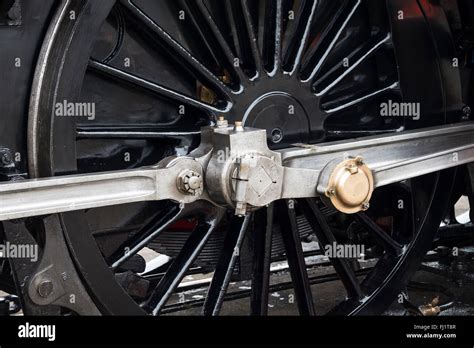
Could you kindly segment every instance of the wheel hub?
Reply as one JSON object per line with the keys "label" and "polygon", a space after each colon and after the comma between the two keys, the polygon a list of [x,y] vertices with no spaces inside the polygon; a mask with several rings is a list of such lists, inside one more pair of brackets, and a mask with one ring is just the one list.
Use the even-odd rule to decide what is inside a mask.
{"label": "wheel hub", "polygon": [[205,137],[209,137],[213,145],[213,154],[206,169],[206,187],[212,199],[217,203],[235,209],[237,215],[245,215],[248,210],[256,209],[279,199],[282,189],[284,169],[281,164],[281,155],[268,149],[266,130],[243,128],[240,124],[233,127],[226,127],[209,129]]}
{"label": "wheel hub", "polygon": [[267,131],[267,140],[270,147],[276,148],[295,143],[303,143],[308,142],[310,133],[309,124],[309,119],[305,109],[297,99],[287,93],[281,92],[272,92],[262,96],[254,101],[247,110],[244,117],[244,124],[250,127],[264,129]]}

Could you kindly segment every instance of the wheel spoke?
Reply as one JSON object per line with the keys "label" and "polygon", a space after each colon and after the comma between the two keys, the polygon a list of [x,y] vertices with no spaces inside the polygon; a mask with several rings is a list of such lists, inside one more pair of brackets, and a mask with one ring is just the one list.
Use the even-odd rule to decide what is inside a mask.
{"label": "wheel spoke", "polygon": [[197,6],[198,1],[178,0],[179,5],[185,12],[192,22],[194,26],[192,30],[197,32],[202,40],[202,43],[207,47],[207,52],[212,58],[212,63],[207,63],[213,66],[220,66],[225,59],[223,56],[218,43],[215,42],[213,33],[211,32],[209,27],[203,17],[203,14]]}
{"label": "wheel spoke", "polygon": [[311,28],[315,14],[318,2],[317,0],[312,0],[308,1],[302,1],[300,4],[300,9],[294,12],[298,13],[298,17],[289,24],[290,28],[287,31],[287,38],[284,40],[286,44],[284,48],[285,56],[284,61],[285,70],[291,75],[298,71],[300,67],[304,50],[307,44]]}
{"label": "wheel spoke", "polygon": [[365,102],[391,91],[395,91],[399,89],[399,81],[385,87],[359,97],[355,99],[349,101],[345,101],[342,105],[335,106],[336,102],[329,102],[324,104],[325,112],[329,114],[340,112],[344,111],[349,108]]}
{"label": "wheel spoke", "polygon": [[[320,248],[323,249],[325,245],[333,245],[337,242],[326,219],[313,199],[301,200],[302,207],[308,221],[317,237],[320,244]],[[346,289],[349,298],[361,299],[363,295],[360,285],[354,272],[348,260],[343,258],[330,258],[331,263],[333,264],[334,268],[340,277],[343,284]]]}
{"label": "wheel spoke", "polygon": [[251,305],[251,315],[258,316],[268,315],[268,299],[269,291],[270,271],[272,244],[272,240],[274,209],[273,203],[266,209],[261,209],[255,213],[254,242],[254,256],[252,280],[252,285],[250,301]]}
{"label": "wheel spoke", "polygon": [[153,33],[155,38],[157,38],[165,47],[170,53],[173,59],[180,59],[190,71],[197,79],[201,79],[208,84],[218,91],[229,100],[231,100],[232,91],[214,74],[209,70],[199,61],[184,47],[180,44],[167,32],[129,0],[122,0],[121,2],[127,10],[131,13]]}
{"label": "wheel spoke", "polygon": [[296,216],[294,208],[294,201],[279,201],[276,203],[277,207],[277,212],[281,229],[282,238],[287,258],[292,281],[294,285],[295,295],[299,310],[301,315],[315,315],[311,289],[310,285],[301,243],[298,232]]}
{"label": "wheel spoke", "polygon": [[262,5],[259,10],[259,39],[260,47],[262,47],[262,55],[264,58],[264,63],[268,76],[274,76],[280,68],[281,62],[281,48],[282,26],[282,0],[268,0],[261,2]]}
{"label": "wheel spoke", "polygon": [[206,112],[215,113],[226,113],[231,109],[232,105],[229,101],[224,108],[218,108],[200,101],[168,88],[119,69],[95,60],[90,60],[89,64],[89,68],[93,70],[101,73],[111,78],[119,79],[120,80],[145,89],[161,96],[172,100],[180,104],[191,106]]}
{"label": "wheel spoke", "polygon": [[[310,51],[305,60],[304,70],[317,59],[316,66],[311,71],[308,77],[302,79],[303,82],[307,83],[312,81],[323,65],[349,22],[355,12],[361,4],[361,0],[357,0],[352,6],[348,5],[352,2],[346,1],[335,16],[323,34],[318,44]],[[318,55],[321,47],[324,51],[319,58]],[[326,47],[322,43],[328,41],[329,41]]]}
{"label": "wheel spoke", "polygon": [[233,217],[228,232],[224,241],[224,245],[215,270],[203,307],[203,314],[207,316],[215,316],[219,314],[229,285],[234,268],[240,252],[240,249],[251,219],[252,215],[247,215],[245,218]]}
{"label": "wheel spoke", "polygon": [[250,78],[253,80],[261,74],[262,68],[262,63],[256,35],[255,27],[252,21],[252,18],[250,10],[248,6],[248,0],[241,0],[241,4],[243,13],[243,17],[245,21],[246,28],[251,51],[256,71],[256,76]]}
{"label": "wheel spoke", "polygon": [[224,37],[222,32],[214,20],[211,13],[205,4],[203,0],[197,0],[195,4],[201,16],[193,16],[196,24],[200,29],[203,26],[198,19],[200,18],[204,21],[215,41],[212,43],[208,35],[202,35],[204,34],[202,30],[200,31],[204,41],[208,43],[208,46],[213,52],[216,47],[223,52],[224,56],[227,61],[226,67],[232,70],[237,76],[241,83],[244,83],[247,79],[247,77],[243,71],[240,64],[235,64],[236,57]]}
{"label": "wheel spoke", "polygon": [[[242,15],[240,14],[239,3],[232,1],[224,1],[224,5],[227,18],[230,25],[230,30],[231,34],[234,44],[236,55],[240,59],[239,68],[245,62],[247,49],[246,44],[248,43],[247,40],[243,40],[242,30],[245,30],[245,25],[240,23]],[[244,75],[241,70],[242,76],[241,81],[245,81]]]}
{"label": "wheel spoke", "polygon": [[117,250],[109,259],[109,263],[112,263],[111,270],[114,271],[136,254],[156,238],[168,227],[178,219],[182,214],[185,206],[173,205],[170,209],[162,211],[162,212],[153,218],[135,234],[121,245]]}
{"label": "wheel spoke", "polygon": [[257,39],[259,52],[262,59],[262,67],[266,67],[268,59],[268,32],[269,32],[268,28],[271,27],[271,17],[267,17],[267,12],[271,12],[272,2],[265,0],[258,2],[258,12],[257,35]]}
{"label": "wheel spoke", "polygon": [[398,243],[376,224],[367,214],[363,213],[358,213],[354,215],[357,222],[369,232],[371,233],[373,237],[377,240],[388,254],[395,256],[400,256],[403,252],[403,246]]}
{"label": "wheel spoke", "polygon": [[[375,44],[371,43],[364,44],[364,45],[356,50],[347,58],[350,61],[354,60],[355,62],[350,64],[350,67],[347,68],[341,73],[324,88],[316,92],[316,96],[324,96],[355,69],[359,66],[374,54],[378,49],[391,40],[391,35],[389,34],[382,39],[378,40]],[[334,74],[339,72],[343,64],[339,63],[336,66],[329,70],[327,74],[320,79],[315,83],[315,88],[319,85],[324,81],[328,80]]]}
{"label": "wheel spoke", "polygon": [[275,23],[274,52],[275,50],[274,59],[274,69],[271,75],[273,75],[280,69],[282,56],[281,51],[282,47],[281,43],[282,39],[283,22],[282,21],[282,0],[276,0],[276,12],[275,14],[276,18]]}
{"label": "wheel spoke", "polygon": [[143,308],[157,316],[165,304],[186,274],[186,273],[200,253],[222,217],[222,213],[220,210],[216,215],[199,224],[187,240],[182,249],[170,266],[170,267],[151,294],[148,300],[143,304]]}

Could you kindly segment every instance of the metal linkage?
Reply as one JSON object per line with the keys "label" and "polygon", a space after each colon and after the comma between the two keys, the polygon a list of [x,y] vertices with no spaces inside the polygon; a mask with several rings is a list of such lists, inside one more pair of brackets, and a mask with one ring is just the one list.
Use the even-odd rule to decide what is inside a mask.
{"label": "metal linkage", "polygon": [[[343,159],[361,157],[374,174],[375,187],[379,187],[419,176],[454,167],[474,161],[474,122],[421,129],[394,134],[390,134],[323,144],[315,146],[302,145],[303,149],[283,150],[283,162],[285,166],[301,169],[309,169],[321,171],[333,161],[340,163]],[[326,188],[320,187],[317,192],[324,193]],[[324,179],[319,183],[324,184]]]}
{"label": "metal linkage", "polygon": [[168,162],[166,168],[159,167],[94,174],[65,176],[0,184],[0,221],[42,215],[137,202],[172,199],[184,203],[188,203],[197,199],[196,195],[182,193],[177,184],[177,180],[184,171],[191,170],[199,175],[203,173],[201,164],[194,159],[184,158],[178,158]]}
{"label": "metal linkage", "polygon": [[[247,210],[267,205],[279,199],[306,198],[321,196],[338,210],[350,214],[369,209],[371,196],[375,188],[472,162],[474,161],[474,122],[429,128],[395,134],[391,134],[316,145],[305,145],[273,152],[266,147],[266,131],[251,129],[237,132],[231,128],[222,128],[214,131],[212,136],[207,137],[214,149],[206,174],[207,182],[211,184],[210,197],[219,204],[225,204],[236,209],[236,214],[244,214]],[[228,155],[224,160],[220,156],[225,150]]]}
{"label": "metal linkage", "polygon": [[324,144],[315,146],[301,145],[301,148],[282,150],[282,160],[285,167],[285,179],[283,183],[283,198],[310,197],[315,191],[320,195],[330,200],[332,204],[342,212],[351,213],[366,210],[369,206],[369,200],[373,190],[379,187],[472,162],[474,161],[474,123],[468,123],[421,129],[395,134],[383,135]]}
{"label": "metal linkage", "polygon": [[218,205],[233,209],[238,216],[281,199],[322,196],[327,202],[344,213],[356,213],[368,209],[372,193],[375,188],[472,162],[474,162],[474,122],[416,130],[406,132],[317,145],[301,145],[276,152],[269,149],[265,130],[245,128],[241,125],[202,128],[201,146],[187,157],[176,157],[165,159],[156,167],[96,174],[67,176],[0,184],[0,221],[26,217],[150,200],[171,200],[182,203],[189,203],[199,200],[206,200]]}

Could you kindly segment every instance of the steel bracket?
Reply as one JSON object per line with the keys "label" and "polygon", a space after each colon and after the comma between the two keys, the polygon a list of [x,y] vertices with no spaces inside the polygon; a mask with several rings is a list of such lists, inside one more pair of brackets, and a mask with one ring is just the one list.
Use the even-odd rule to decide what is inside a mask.
{"label": "steel bracket", "polygon": [[79,314],[86,315],[100,315],[100,312],[88,294],[82,283],[69,255],[67,245],[63,235],[58,215],[52,215],[43,219],[46,238],[43,255],[37,270],[28,285],[28,293],[33,302],[39,305],[56,305],[68,308]]}

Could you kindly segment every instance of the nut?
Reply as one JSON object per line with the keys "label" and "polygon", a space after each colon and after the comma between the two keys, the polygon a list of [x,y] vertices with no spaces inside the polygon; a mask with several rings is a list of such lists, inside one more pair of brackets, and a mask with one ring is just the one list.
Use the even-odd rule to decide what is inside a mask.
{"label": "nut", "polygon": [[228,126],[229,125],[227,120],[222,116],[220,116],[217,121],[217,128],[227,128]]}
{"label": "nut", "polygon": [[464,106],[462,109],[462,119],[465,120],[469,120],[472,112],[471,108],[468,106]]}
{"label": "nut", "polygon": [[44,280],[40,282],[37,287],[37,291],[40,296],[44,298],[48,297],[53,293],[54,287],[52,281],[48,280]]}
{"label": "nut", "polygon": [[244,129],[243,125],[241,121],[236,121],[235,124],[234,131],[239,132],[245,131],[244,130]]}
{"label": "nut", "polygon": [[178,176],[177,184],[178,188],[182,193],[195,196],[202,194],[203,190],[203,181],[202,176],[198,173],[191,170],[186,170]]}
{"label": "nut", "polygon": [[12,158],[9,152],[4,152],[0,157],[1,164],[6,165],[8,165],[12,163]]}

